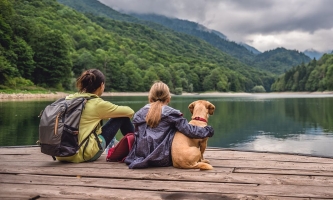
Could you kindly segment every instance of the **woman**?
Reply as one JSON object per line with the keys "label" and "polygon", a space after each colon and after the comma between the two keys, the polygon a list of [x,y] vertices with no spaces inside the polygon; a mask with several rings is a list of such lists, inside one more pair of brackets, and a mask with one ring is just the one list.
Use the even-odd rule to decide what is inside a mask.
{"label": "woman", "polygon": [[[134,132],[134,127],[130,119],[133,116],[134,112],[129,106],[119,106],[111,103],[100,98],[104,91],[105,87],[105,78],[102,72],[96,69],[91,69],[82,73],[80,77],[77,78],[76,85],[79,91],[78,93],[72,94],[66,97],[66,99],[71,99],[79,97],[84,97],[91,98],[86,104],[81,116],[79,128],[79,133],[78,138],[79,144],[90,134],[89,139],[80,148],[78,153],[69,157],[57,157],[58,161],[76,162],[76,163],[88,161],[95,161],[101,156],[107,144],[109,144],[116,134],[119,128],[124,136],[125,135],[130,132]],[[94,130],[97,125],[96,133],[97,133],[100,144],[99,144],[94,135],[90,133]],[[104,119],[109,119],[104,126],[101,126],[100,121]]]}
{"label": "woman", "polygon": [[172,165],[171,152],[171,146],[174,135],[177,130],[191,138],[198,138],[213,137],[214,131],[211,126],[199,127],[188,124],[188,121],[183,117],[181,112],[167,105],[171,101],[171,97],[168,86],[162,82],[156,82],[151,87],[148,98],[149,104],[146,105],[137,112],[135,114],[133,118],[133,122],[135,126],[135,133],[136,139],[132,149],[124,162],[129,165],[129,168],[145,168],[150,166],[159,167]]}

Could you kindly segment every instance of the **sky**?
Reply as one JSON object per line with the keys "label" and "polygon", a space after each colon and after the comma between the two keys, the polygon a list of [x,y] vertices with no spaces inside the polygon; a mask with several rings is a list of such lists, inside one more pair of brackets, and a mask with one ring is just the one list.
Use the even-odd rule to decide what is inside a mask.
{"label": "sky", "polygon": [[333,51],[333,0],[98,0],[108,6],[119,11],[141,13],[150,13],[162,15],[169,17],[187,20],[199,23],[210,29],[216,30],[227,36],[229,40],[237,42],[243,42],[253,47],[262,52],[281,47],[292,50],[303,51],[309,49],[313,49],[322,52]]}

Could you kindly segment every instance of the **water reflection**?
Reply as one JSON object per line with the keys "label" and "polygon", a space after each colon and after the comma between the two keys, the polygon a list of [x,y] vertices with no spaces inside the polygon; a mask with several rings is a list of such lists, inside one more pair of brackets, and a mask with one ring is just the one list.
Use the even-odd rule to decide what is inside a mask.
{"label": "water reflection", "polygon": [[236,149],[241,149],[259,151],[281,152],[292,153],[306,154],[310,155],[323,156],[333,156],[331,150],[332,143],[333,139],[332,135],[315,135],[301,134],[299,135],[295,134],[290,137],[286,139],[273,137],[275,135],[259,135],[255,137],[252,141],[242,143],[232,144],[232,147]]}
{"label": "water reflection", "polygon": [[[191,119],[191,114],[188,110],[188,105],[192,102],[199,99],[206,99],[213,103],[216,107],[214,115],[209,118],[209,124],[214,127],[215,133],[214,137],[209,139],[208,145],[214,147],[233,148],[247,150],[267,151],[297,153],[329,156],[333,156],[333,152],[329,152],[333,141],[333,95],[310,95],[300,94],[295,96],[289,95],[258,95],[238,95],[221,97],[219,96],[173,96],[170,105],[175,108],[181,110],[187,119]],[[53,101],[25,101],[23,102],[0,102],[0,146],[29,145],[33,145],[38,139],[38,128],[39,120],[38,115],[43,108]],[[102,97],[118,105],[127,105],[131,107],[136,111],[147,103],[147,97],[129,97]]]}

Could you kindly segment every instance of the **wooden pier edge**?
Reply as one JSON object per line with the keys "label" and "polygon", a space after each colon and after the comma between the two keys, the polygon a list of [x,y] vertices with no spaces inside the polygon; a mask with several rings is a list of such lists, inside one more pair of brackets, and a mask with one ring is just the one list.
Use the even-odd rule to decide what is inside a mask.
{"label": "wooden pier edge", "polygon": [[208,148],[205,153],[205,158],[209,160],[214,168],[213,170],[202,171],[195,169],[177,169],[173,167],[165,167],[130,170],[124,163],[105,162],[106,153],[102,155],[97,161],[88,163],[64,163],[53,161],[51,157],[41,153],[39,146],[33,146],[0,147],[0,199],[333,199],[333,159],[329,157],[291,154],[271,152],[239,151],[241,150],[214,148]]}

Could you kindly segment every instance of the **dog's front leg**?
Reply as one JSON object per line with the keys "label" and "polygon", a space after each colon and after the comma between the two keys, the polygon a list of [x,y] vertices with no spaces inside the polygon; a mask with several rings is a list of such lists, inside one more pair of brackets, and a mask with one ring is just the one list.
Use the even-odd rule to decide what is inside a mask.
{"label": "dog's front leg", "polygon": [[208,138],[203,139],[200,143],[199,143],[201,155],[201,162],[208,163],[210,163],[209,160],[204,159],[203,156],[204,153],[207,146],[208,140]]}

